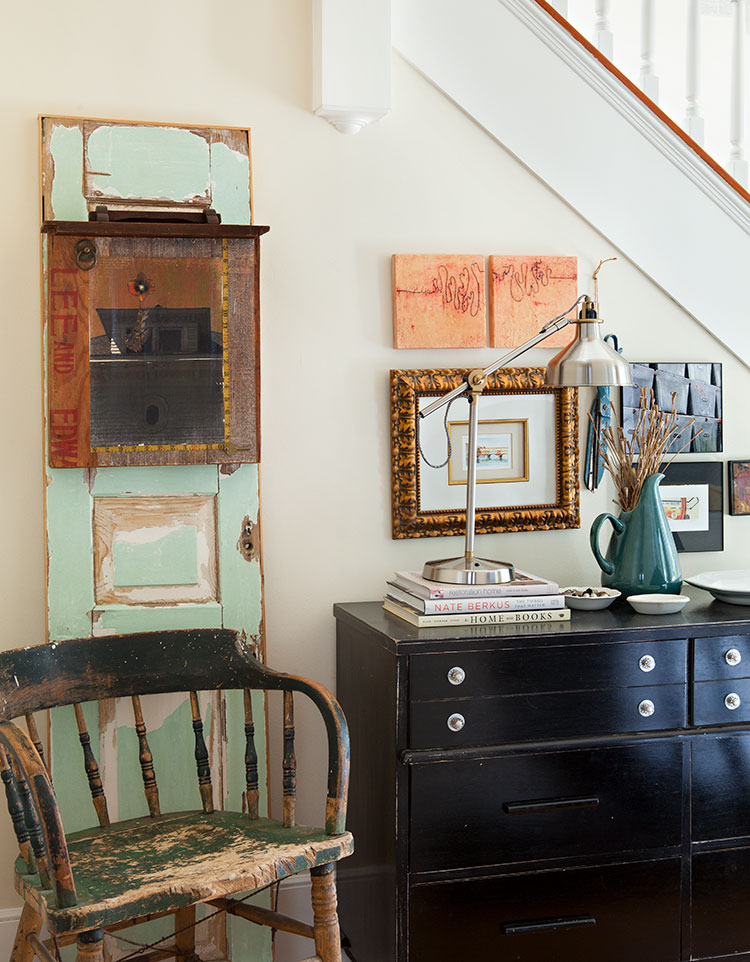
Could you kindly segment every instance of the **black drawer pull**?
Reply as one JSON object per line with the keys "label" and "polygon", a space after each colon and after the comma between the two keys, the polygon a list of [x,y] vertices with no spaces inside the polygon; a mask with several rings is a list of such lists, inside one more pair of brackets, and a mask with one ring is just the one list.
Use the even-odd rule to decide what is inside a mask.
{"label": "black drawer pull", "polygon": [[596,924],[595,918],[590,915],[571,916],[504,923],[500,926],[503,934],[508,935],[529,933]]}
{"label": "black drawer pull", "polygon": [[553,812],[568,809],[595,807],[599,805],[599,796],[584,796],[563,797],[516,801],[503,803],[503,809],[508,815]]}

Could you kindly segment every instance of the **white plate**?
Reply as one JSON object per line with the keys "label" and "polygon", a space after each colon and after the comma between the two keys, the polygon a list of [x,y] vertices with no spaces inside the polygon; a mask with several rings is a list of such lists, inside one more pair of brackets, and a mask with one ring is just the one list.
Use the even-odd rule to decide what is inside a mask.
{"label": "white plate", "polygon": [[609,606],[621,594],[619,590],[592,586],[590,590],[602,593],[598,596],[585,596],[569,595],[568,592],[575,591],[586,591],[586,587],[569,586],[560,590],[565,596],[566,606],[572,609],[583,610],[600,610]]}
{"label": "white plate", "polygon": [[705,572],[685,579],[686,583],[710,592],[716,599],[728,603],[742,605],[750,605],[750,570],[745,569],[730,570]]}
{"label": "white plate", "polygon": [[651,594],[632,595],[627,598],[628,603],[639,613],[656,615],[663,614],[670,614],[678,612],[691,600],[687,595],[672,595],[653,593]]}

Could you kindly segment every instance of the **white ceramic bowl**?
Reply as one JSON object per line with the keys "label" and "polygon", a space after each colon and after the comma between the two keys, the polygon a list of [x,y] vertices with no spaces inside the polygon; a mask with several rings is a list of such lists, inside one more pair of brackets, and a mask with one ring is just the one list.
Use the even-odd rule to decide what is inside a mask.
{"label": "white ceramic bowl", "polygon": [[673,595],[652,593],[648,594],[632,595],[627,598],[628,603],[639,613],[657,615],[678,613],[691,599],[685,595]]}
{"label": "white ceramic bowl", "polygon": [[[572,609],[583,610],[600,610],[609,606],[622,593],[618,590],[601,587],[583,587],[572,586],[561,589],[565,597],[566,606]],[[581,592],[589,590],[598,594],[586,596],[572,594],[568,592]]]}
{"label": "white ceramic bowl", "polygon": [[693,577],[684,579],[687,583],[710,592],[717,600],[727,603],[739,605],[750,605],[750,570],[732,570],[704,572]]}

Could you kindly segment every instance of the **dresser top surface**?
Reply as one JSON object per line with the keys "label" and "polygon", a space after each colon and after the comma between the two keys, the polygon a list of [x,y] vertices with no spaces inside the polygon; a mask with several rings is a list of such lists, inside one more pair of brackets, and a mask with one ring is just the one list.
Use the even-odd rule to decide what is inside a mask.
{"label": "dresser top surface", "polygon": [[690,596],[691,602],[678,614],[657,616],[637,614],[624,600],[618,600],[606,610],[588,612],[572,610],[570,622],[467,626],[461,625],[418,629],[384,610],[381,602],[363,602],[334,604],[334,614],[340,625],[349,625],[377,636],[379,643],[397,654],[438,651],[454,648],[457,643],[479,649],[506,645],[540,647],[564,643],[585,644],[636,640],[657,635],[662,639],[750,633],[750,607],[733,605],[717,601],[708,593],[694,587],[684,587],[682,593]]}

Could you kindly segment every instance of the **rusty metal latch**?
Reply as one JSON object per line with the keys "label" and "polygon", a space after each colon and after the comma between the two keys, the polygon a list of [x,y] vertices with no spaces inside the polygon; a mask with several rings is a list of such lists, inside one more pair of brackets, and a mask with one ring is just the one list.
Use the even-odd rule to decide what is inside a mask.
{"label": "rusty metal latch", "polygon": [[75,259],[76,265],[83,270],[91,270],[96,264],[98,251],[96,245],[92,239],[84,238],[77,242],[74,249]]}

